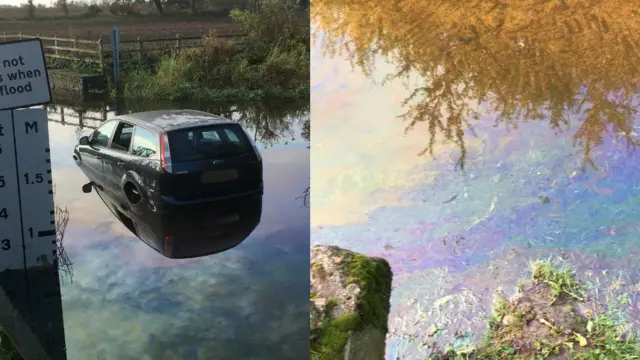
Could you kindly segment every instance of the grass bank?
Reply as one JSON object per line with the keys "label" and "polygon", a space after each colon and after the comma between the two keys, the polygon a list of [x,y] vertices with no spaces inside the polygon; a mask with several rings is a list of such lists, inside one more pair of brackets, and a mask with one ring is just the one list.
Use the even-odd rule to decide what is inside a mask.
{"label": "grass bank", "polygon": [[123,68],[124,96],[129,99],[143,98],[147,100],[178,101],[235,101],[256,100],[274,98],[284,100],[304,99],[309,97],[310,55],[308,14],[302,16],[297,8],[283,3],[270,3],[257,10],[233,10],[230,15],[234,22],[238,23],[247,35],[243,41],[231,41],[218,38],[213,34],[205,38],[201,48],[184,51],[177,55],[163,56]]}
{"label": "grass bank", "polygon": [[635,336],[635,332],[626,325],[616,320],[612,312],[595,313],[585,304],[589,303],[593,304],[595,300],[589,298],[583,285],[576,278],[572,270],[549,261],[537,261],[532,264],[532,279],[519,285],[519,294],[510,300],[499,293],[496,299],[492,316],[489,320],[489,328],[484,344],[478,347],[468,347],[464,349],[454,349],[450,347],[438,349],[431,355],[430,360],[507,360],[552,359],[591,360],[608,359],[625,360],[640,359],[640,342]]}

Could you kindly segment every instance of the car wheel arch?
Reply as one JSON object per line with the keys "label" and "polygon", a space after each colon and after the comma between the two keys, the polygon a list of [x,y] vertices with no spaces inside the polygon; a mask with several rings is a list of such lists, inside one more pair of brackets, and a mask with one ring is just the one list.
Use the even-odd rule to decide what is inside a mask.
{"label": "car wheel arch", "polygon": [[[146,196],[145,192],[142,186],[140,185],[139,176],[133,172],[129,171],[130,172],[125,173],[120,182],[120,186],[131,206],[137,206],[141,204],[145,200]],[[130,191],[132,187],[135,189],[140,196],[140,200],[136,201],[132,201]]]}

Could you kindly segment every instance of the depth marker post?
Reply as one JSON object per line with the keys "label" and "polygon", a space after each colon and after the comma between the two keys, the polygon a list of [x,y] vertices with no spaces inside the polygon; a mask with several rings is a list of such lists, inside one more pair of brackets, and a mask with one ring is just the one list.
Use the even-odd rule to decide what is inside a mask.
{"label": "depth marker post", "polygon": [[11,337],[24,359],[66,360],[66,350],[58,269],[55,215],[51,171],[47,115],[44,108],[27,108],[50,103],[52,98],[43,47],[39,38],[0,44],[0,326]]}

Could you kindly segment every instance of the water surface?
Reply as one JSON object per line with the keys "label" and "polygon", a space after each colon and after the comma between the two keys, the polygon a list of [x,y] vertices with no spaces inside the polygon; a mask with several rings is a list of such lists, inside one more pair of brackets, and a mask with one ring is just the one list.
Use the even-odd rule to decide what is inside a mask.
{"label": "water surface", "polygon": [[434,341],[450,341],[457,330],[482,337],[494,290],[502,287],[509,296],[516,281],[528,276],[528,264],[532,259],[550,258],[573,265],[592,293],[637,328],[640,317],[640,275],[638,268],[640,217],[640,158],[636,146],[640,132],[637,124],[640,45],[634,12],[619,0],[600,5],[582,1],[550,2],[480,2],[473,6],[447,1],[390,3],[376,0],[369,4],[375,11],[363,13],[355,6],[329,0],[319,1],[312,16],[318,30],[312,73],[314,126],[312,181],[312,244],[332,244],[390,260],[394,273],[387,351],[387,359],[424,359],[430,352]]}
{"label": "water surface", "polygon": [[[273,109],[239,106],[204,107],[196,105],[182,107],[213,112],[237,119],[249,130],[261,148],[264,164],[264,191],[262,220],[254,232],[239,246],[219,254],[187,260],[174,260],[163,257],[134,236],[115,218],[95,193],[83,194],[80,186],[88,181],[72,160],[72,150],[79,136],[100,125],[103,118],[113,116],[112,110],[101,105],[69,104],[59,101],[56,105],[48,106],[52,164],[56,206],[68,208],[70,219],[64,238],[64,247],[72,264],[73,278],[65,277],[61,284],[68,359],[301,359],[308,355],[308,278],[306,274],[309,256],[309,213],[301,197],[309,185],[309,161],[308,138],[301,137],[301,129],[308,116],[304,108]],[[174,107],[170,104],[157,104],[118,109],[125,112]]]}

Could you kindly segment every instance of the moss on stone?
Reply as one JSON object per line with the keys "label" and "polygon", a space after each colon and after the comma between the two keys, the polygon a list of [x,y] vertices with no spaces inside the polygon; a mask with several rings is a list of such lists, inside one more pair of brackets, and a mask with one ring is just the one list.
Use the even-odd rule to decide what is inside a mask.
{"label": "moss on stone", "polygon": [[313,263],[312,265],[311,263],[311,269],[312,275],[318,278],[318,279],[325,280],[327,277],[327,273],[322,264],[317,263]]}
{"label": "moss on stone", "polygon": [[311,291],[310,292],[310,299],[312,299],[316,297],[317,295],[315,292]]}
{"label": "moss on stone", "polygon": [[[371,258],[340,249],[338,256],[343,259],[340,265],[346,272],[349,284],[357,284],[360,290],[356,305],[356,311],[333,319],[327,318],[323,324],[315,341],[311,342],[311,360],[343,360],[345,347],[349,339],[349,332],[358,331],[368,327],[372,327],[386,333],[390,303],[392,276],[391,268],[386,260],[379,258]],[[326,269],[320,264],[312,263],[311,268],[314,275],[321,279],[326,275]],[[325,309],[328,314],[337,304],[336,299],[328,299]]]}
{"label": "moss on stone", "polygon": [[389,264],[386,260],[379,258],[369,258],[363,255],[355,254],[348,262],[349,283],[355,283],[360,287],[361,291],[357,304],[357,310],[362,318],[360,324],[361,327],[371,326],[385,333],[387,332],[387,325],[390,306],[389,298],[390,298],[392,279],[392,273]]}
{"label": "moss on stone", "polygon": [[349,313],[334,319],[328,320],[326,324],[322,327],[318,341],[311,344],[311,360],[340,360],[344,359],[344,349],[347,343],[350,331],[358,329],[360,325],[360,315],[355,313]]}
{"label": "moss on stone", "polygon": [[332,310],[334,308],[337,306],[337,302],[335,299],[331,298],[329,299],[328,299],[326,304],[325,307],[325,311],[326,311],[328,315]]}

